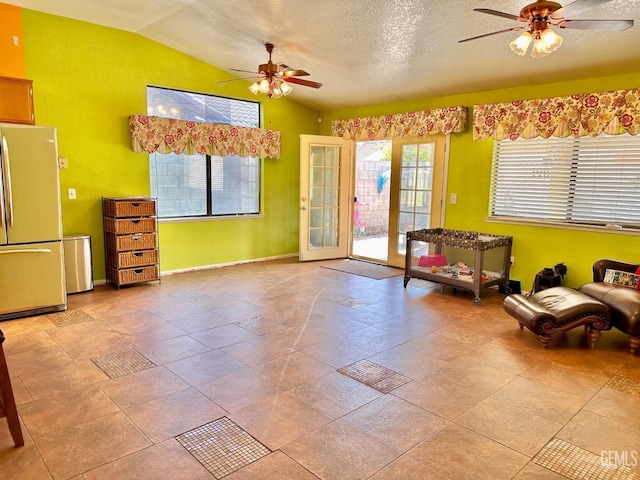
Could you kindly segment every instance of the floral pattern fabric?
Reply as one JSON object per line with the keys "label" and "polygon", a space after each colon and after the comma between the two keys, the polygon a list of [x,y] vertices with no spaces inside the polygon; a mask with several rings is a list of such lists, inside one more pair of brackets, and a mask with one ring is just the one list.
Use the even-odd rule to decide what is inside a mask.
{"label": "floral pattern fabric", "polygon": [[280,131],[256,128],[238,127],[222,124],[205,123],[143,115],[131,115],[130,120],[130,129],[132,137],[133,150],[137,152],[157,153],[194,154],[221,156],[234,155],[241,156],[279,158],[280,154]]}
{"label": "floral pattern fabric", "polygon": [[454,107],[372,117],[337,120],[332,123],[332,135],[359,141],[386,139],[408,136],[424,137],[431,134],[440,133],[448,134],[452,132],[465,132],[467,122],[467,108],[463,106]]}
{"label": "floral pattern fabric", "polygon": [[473,112],[473,140],[485,140],[489,138],[500,140],[507,138],[514,140],[519,137],[527,138],[556,136],[562,138],[567,137],[596,136],[602,133],[615,135],[625,133],[636,135],[640,133],[640,89],[623,90],[540,99],[483,105],[475,105]]}
{"label": "floral pattern fabric", "polygon": [[512,245],[513,237],[471,231],[467,231],[438,228],[433,229],[425,229],[407,232],[407,238],[414,240],[421,241],[433,244],[440,244],[457,248],[470,249],[482,251],[509,245]]}

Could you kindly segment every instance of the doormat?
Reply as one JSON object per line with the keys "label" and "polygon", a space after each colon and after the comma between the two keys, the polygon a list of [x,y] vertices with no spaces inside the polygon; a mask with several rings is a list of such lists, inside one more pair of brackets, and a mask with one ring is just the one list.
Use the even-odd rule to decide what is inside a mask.
{"label": "doormat", "polygon": [[323,265],[323,268],[340,271],[374,279],[379,280],[405,274],[404,271],[405,270],[401,269],[359,260],[346,259],[338,263],[327,265]]}

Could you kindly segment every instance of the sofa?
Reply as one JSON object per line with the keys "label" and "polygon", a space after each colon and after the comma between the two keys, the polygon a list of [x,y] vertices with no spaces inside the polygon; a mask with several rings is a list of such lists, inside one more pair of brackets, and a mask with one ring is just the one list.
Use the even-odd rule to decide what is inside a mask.
{"label": "sofa", "polygon": [[635,274],[640,265],[611,259],[605,258],[596,261],[593,265],[593,281],[582,285],[578,290],[582,293],[596,299],[610,307],[612,325],[623,332],[629,335],[629,345],[631,353],[634,354],[640,350],[640,290],[604,281],[607,270],[615,270]]}

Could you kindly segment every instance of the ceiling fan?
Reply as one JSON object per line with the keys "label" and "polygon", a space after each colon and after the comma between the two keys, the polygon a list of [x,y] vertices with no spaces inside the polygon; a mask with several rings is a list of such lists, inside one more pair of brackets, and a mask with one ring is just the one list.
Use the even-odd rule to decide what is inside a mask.
{"label": "ceiling fan", "polygon": [[229,69],[233,71],[253,74],[253,77],[247,77],[244,79],[258,79],[249,88],[253,94],[263,93],[269,97],[277,98],[290,93],[293,89],[289,84],[296,84],[313,88],[320,88],[322,83],[304,79],[297,78],[303,76],[309,76],[308,72],[298,69],[293,69],[282,63],[273,63],[272,56],[275,46],[271,43],[266,43],[265,48],[269,55],[268,63],[258,65],[258,72],[254,72],[243,70]]}
{"label": "ceiling fan", "polygon": [[475,11],[514,20],[524,24],[515,26],[510,28],[460,40],[459,43],[465,42],[510,31],[525,30],[520,37],[510,43],[511,50],[520,55],[524,55],[529,45],[533,40],[532,57],[543,57],[556,50],[562,43],[562,38],[549,28],[596,30],[620,31],[630,28],[634,24],[633,20],[602,19],[596,20],[571,19],[566,17],[574,16],[611,0],[576,0],[564,7],[560,4],[552,1],[540,0],[535,2],[524,6],[518,15],[483,8],[473,9]]}

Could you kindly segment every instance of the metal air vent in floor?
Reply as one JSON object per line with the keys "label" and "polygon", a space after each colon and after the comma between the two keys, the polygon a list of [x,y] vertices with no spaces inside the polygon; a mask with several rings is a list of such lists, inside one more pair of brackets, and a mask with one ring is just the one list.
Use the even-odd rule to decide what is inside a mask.
{"label": "metal air vent in floor", "polygon": [[410,382],[412,379],[404,376],[390,369],[367,360],[362,360],[342,368],[338,370],[341,374],[360,382],[384,394],[388,393],[406,383]]}
{"label": "metal air vent in floor", "polygon": [[99,368],[111,378],[116,378],[151,368],[156,366],[154,363],[135,350],[131,349],[114,353],[91,359]]}
{"label": "metal air vent in floor", "polygon": [[554,437],[533,459],[534,463],[573,480],[638,480],[638,475],[629,467],[618,462],[624,458],[630,461],[634,460],[633,456],[616,458],[596,454]]}
{"label": "metal air vent in floor", "polygon": [[254,438],[250,434],[226,417],[214,421],[175,437],[177,441],[218,480],[271,453],[269,449]]}
{"label": "metal air vent in floor", "polygon": [[81,323],[94,321],[95,319],[81,309],[76,310],[68,310],[61,312],[50,314],[48,316],[52,323],[58,327],[62,327],[76,324]]}

